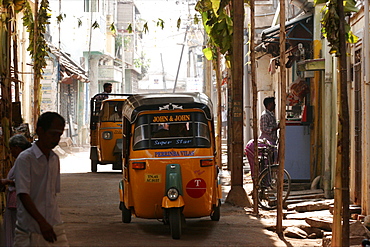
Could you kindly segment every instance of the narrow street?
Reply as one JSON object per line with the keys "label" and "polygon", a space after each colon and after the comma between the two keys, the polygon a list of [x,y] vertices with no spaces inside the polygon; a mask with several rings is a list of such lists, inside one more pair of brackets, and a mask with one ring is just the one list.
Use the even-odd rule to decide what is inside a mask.
{"label": "narrow street", "polygon": [[[104,166],[98,165],[98,173],[91,173],[88,148],[79,152],[71,153],[61,158],[62,190],[59,196],[59,203],[67,234],[71,246],[321,246],[321,239],[302,239],[286,238],[282,240],[273,232],[265,228],[275,225],[276,220],[273,212],[261,212],[262,217],[258,218],[252,215],[252,209],[246,209],[225,204],[221,208],[221,218],[219,222],[214,222],[208,217],[193,219],[186,219],[186,225],[180,240],[172,240],[168,226],[156,220],[141,219],[133,217],[132,222],[128,224],[121,223],[121,212],[118,207],[119,203],[118,183],[121,178],[121,172],[112,171],[110,165]],[[304,224],[303,220],[295,220],[293,221],[284,221],[282,226],[289,226],[293,224]],[[224,196],[227,195],[228,186],[224,186]]]}

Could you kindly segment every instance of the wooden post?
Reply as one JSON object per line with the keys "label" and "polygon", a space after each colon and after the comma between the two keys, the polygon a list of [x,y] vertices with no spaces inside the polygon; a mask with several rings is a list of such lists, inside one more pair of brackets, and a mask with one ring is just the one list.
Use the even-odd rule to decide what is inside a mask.
{"label": "wooden post", "polygon": [[340,92],[342,105],[342,114],[340,114],[341,119],[339,121],[342,125],[342,165],[343,169],[342,178],[343,193],[342,191],[343,203],[342,215],[343,219],[342,240],[343,246],[349,246],[349,220],[350,216],[349,207],[350,196],[349,189],[350,162],[350,150],[349,119],[348,97],[347,90],[347,55],[346,48],[345,35],[344,20],[345,22],[343,7],[343,0],[339,0],[338,3],[339,14],[341,19],[340,24],[340,33],[342,38],[340,40],[340,58],[341,88]]}
{"label": "wooden post", "polygon": [[283,188],[284,170],[285,160],[285,130],[286,108],[286,67],[285,65],[286,61],[285,57],[286,49],[286,41],[285,18],[285,0],[280,0],[280,55],[280,74],[281,90],[280,95],[281,99],[280,104],[280,130],[278,155],[279,159],[279,170],[278,183],[277,192],[278,190],[277,199],[277,234],[282,237],[283,231],[282,227],[283,209],[283,204],[282,200]]}
{"label": "wooden post", "polygon": [[216,138],[216,142],[217,162],[220,169],[222,169],[222,156],[221,151],[222,153],[221,144],[222,146],[221,131],[222,126],[221,107],[221,82],[222,78],[221,77],[220,56],[220,52],[218,50],[217,54],[217,58],[215,62],[214,61],[214,66],[216,73],[216,79],[217,99],[217,121]]}
{"label": "wooden post", "polygon": [[349,141],[349,112],[348,105],[347,82],[347,54],[344,23],[346,22],[344,13],[343,0],[338,0],[337,5],[337,11],[339,18],[339,64],[340,82],[338,86],[339,117],[337,155],[337,164],[335,178],[335,201],[338,205],[334,205],[334,222],[335,226],[333,230],[333,241],[332,246],[349,246],[349,173],[350,171],[349,166],[350,162]]}
{"label": "wooden post", "polygon": [[233,31],[233,38],[232,45],[233,49],[232,56],[232,75],[231,96],[230,103],[231,115],[230,119],[231,124],[230,131],[230,145],[233,152],[229,160],[231,161],[231,189],[225,201],[234,205],[243,206],[251,206],[245,191],[243,188],[243,158],[244,154],[243,147],[243,65],[244,67],[243,60],[244,56],[243,49],[244,25],[244,1],[238,0],[233,0],[232,5]]}
{"label": "wooden post", "polygon": [[6,177],[7,174],[11,167],[10,156],[10,152],[9,148],[8,141],[11,135],[11,114],[12,110],[11,89],[11,44],[11,23],[9,20],[12,18],[10,5],[6,4],[0,4],[0,14],[7,18],[0,20],[0,40],[3,44],[0,50],[0,66],[1,94],[0,115],[1,121],[2,133],[0,137],[0,147],[1,157],[2,161],[0,163],[0,173],[2,177]]}
{"label": "wooden post", "polygon": [[[20,87],[18,77],[18,40],[17,35],[13,35],[13,58],[14,76],[14,90],[15,102],[19,102],[20,101],[19,96],[19,89]],[[15,33],[17,29],[16,15],[14,12],[14,19],[12,29]]]}
{"label": "wooden post", "polygon": [[252,101],[253,130],[254,144],[254,171],[252,175],[253,177],[253,212],[258,215],[259,214],[258,205],[258,196],[257,187],[259,171],[258,150],[258,132],[257,109],[257,94],[256,71],[256,66],[255,43],[254,41],[255,37],[255,4],[254,0],[250,0],[250,33],[249,38],[250,46],[251,72],[251,81],[253,98]]}

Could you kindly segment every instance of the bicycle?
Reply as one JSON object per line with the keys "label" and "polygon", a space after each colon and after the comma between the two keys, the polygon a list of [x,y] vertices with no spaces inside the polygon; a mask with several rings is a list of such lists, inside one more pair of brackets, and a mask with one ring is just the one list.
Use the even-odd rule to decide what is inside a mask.
{"label": "bicycle", "polygon": [[[278,178],[279,164],[274,162],[274,154],[277,146],[270,144],[265,138],[261,143],[259,139],[259,143],[264,145],[258,145],[259,161],[259,166],[260,174],[259,172],[257,187],[258,203],[260,207],[269,210],[277,208],[277,190]],[[290,193],[291,185],[291,177],[289,173],[284,169],[283,196],[283,206]]]}

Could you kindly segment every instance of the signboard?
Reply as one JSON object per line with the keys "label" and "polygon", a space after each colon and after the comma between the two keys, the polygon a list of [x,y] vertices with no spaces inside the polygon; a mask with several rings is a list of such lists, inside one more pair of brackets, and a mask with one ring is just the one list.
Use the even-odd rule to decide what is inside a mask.
{"label": "signboard", "polygon": [[161,115],[153,116],[152,121],[152,123],[159,123],[174,122],[178,122],[191,121],[191,115],[189,114],[184,114],[180,115],[171,115],[167,116],[165,115]]}
{"label": "signboard", "polygon": [[41,101],[40,106],[41,112],[52,111],[56,111],[57,93],[57,84],[55,80],[57,76],[57,70],[54,69],[54,65],[53,60],[49,59],[46,60],[47,64],[46,68],[44,70],[43,77],[40,83],[41,83]]}
{"label": "signboard", "polygon": [[193,78],[189,77],[191,78],[187,78],[186,83],[186,91],[189,92],[203,92],[203,81],[199,78]]}

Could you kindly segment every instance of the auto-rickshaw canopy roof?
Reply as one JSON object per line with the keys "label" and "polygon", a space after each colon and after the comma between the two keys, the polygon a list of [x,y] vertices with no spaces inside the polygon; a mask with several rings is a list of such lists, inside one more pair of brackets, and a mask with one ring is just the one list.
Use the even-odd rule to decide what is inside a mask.
{"label": "auto-rickshaw canopy roof", "polygon": [[187,109],[200,109],[204,111],[205,115],[209,120],[213,118],[212,108],[213,109],[212,103],[208,96],[203,93],[196,92],[192,93],[178,93],[156,94],[141,94],[135,95],[128,97],[126,101],[123,106],[123,114],[131,123],[134,122],[139,112],[145,111],[156,110],[164,110]]}

